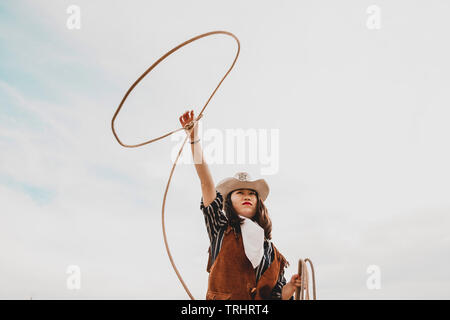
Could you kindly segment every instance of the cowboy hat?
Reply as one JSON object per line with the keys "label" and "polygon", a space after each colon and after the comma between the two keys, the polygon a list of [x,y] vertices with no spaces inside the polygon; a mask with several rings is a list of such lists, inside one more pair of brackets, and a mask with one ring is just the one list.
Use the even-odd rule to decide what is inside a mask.
{"label": "cowboy hat", "polygon": [[247,172],[237,172],[233,177],[229,177],[222,180],[217,184],[216,188],[222,195],[225,200],[229,192],[239,189],[251,189],[255,190],[258,194],[259,198],[263,201],[265,201],[269,193],[269,187],[267,183],[264,179],[252,180],[250,176]]}

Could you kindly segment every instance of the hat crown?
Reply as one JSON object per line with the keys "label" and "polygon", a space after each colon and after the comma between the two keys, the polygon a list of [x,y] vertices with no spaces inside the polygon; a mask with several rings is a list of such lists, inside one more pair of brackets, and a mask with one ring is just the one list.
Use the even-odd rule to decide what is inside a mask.
{"label": "hat crown", "polygon": [[239,172],[234,175],[234,178],[238,179],[240,181],[251,181],[251,179],[250,175],[246,172]]}
{"label": "hat crown", "polygon": [[231,177],[226,178],[222,180],[217,184],[216,188],[226,199],[232,191],[240,189],[251,189],[256,191],[262,201],[265,201],[269,193],[269,187],[267,183],[264,179],[252,180],[252,178],[248,172],[237,172]]}

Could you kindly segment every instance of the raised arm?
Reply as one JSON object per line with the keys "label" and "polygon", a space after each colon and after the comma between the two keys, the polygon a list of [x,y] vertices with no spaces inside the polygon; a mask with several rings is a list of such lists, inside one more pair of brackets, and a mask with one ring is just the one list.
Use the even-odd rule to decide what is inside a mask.
{"label": "raised arm", "polygon": [[[203,158],[203,152],[201,146],[201,141],[191,144],[190,144],[196,170],[200,180],[203,199],[204,206],[208,206],[215,199],[216,195],[215,185],[207,163]],[[191,111],[187,111],[178,119],[183,127],[190,122],[194,120],[194,113],[192,109]],[[198,140],[198,123],[196,123],[190,135],[190,142]]]}

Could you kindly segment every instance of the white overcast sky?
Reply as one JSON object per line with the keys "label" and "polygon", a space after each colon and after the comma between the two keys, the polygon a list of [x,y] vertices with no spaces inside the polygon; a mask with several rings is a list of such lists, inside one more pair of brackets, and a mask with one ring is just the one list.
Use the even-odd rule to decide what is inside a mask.
{"label": "white overcast sky", "polygon": [[[277,139],[267,141],[276,151],[277,169],[273,174],[263,174],[264,158],[255,163],[209,163],[215,183],[239,171],[248,171],[253,178],[265,178],[271,188],[266,204],[273,222],[273,242],[292,264],[286,271],[287,280],[297,271],[297,259],[308,257],[314,262],[319,299],[450,299],[450,166],[449,138],[450,96],[449,1],[435,1],[147,1],[66,0],[6,1],[0,3],[0,299],[189,299],[172,268],[164,247],[161,225],[162,198],[172,165],[171,155],[177,151],[183,132],[136,149],[120,147],[111,132],[111,119],[128,87],[158,58],[177,45],[197,35],[214,30],[227,30],[240,38],[241,50],[237,63],[207,107],[200,124],[204,132],[226,135],[226,130],[241,129],[280,133]],[[178,118],[186,109],[200,110],[234,59],[237,45],[232,38],[221,35],[201,39],[173,54],[138,85],[119,115],[115,125],[123,142],[130,144],[143,142],[179,128]],[[175,169],[166,203],[166,222],[169,244],[176,264],[192,294],[198,299],[205,298],[208,276],[206,271],[208,238],[200,207],[201,189],[193,164],[179,164]],[[68,30],[66,23],[70,4],[81,8],[81,29]],[[81,289],[67,289],[68,266],[77,265],[81,272]],[[379,10],[380,29],[367,28],[368,8],[374,4]],[[381,289],[368,289],[370,266],[379,267]],[[205,136],[202,143],[205,150],[210,143]]]}

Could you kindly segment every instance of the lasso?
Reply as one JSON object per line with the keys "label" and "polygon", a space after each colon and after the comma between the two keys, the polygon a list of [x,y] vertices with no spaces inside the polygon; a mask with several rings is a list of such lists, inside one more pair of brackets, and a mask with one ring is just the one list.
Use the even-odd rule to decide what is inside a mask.
{"label": "lasso", "polygon": [[[211,32],[205,33],[190,39],[177,46],[166,53],[145,71],[133,84],[128,90],[124,96],[112,119],[112,131],[119,144],[124,147],[133,148],[138,147],[157,141],[181,130],[187,130],[188,132],[179,151],[171,170],[164,194],[162,208],[162,227],[165,246],[171,263],[179,279],[187,293],[193,301],[195,300],[183,280],[173,260],[168,244],[165,228],[165,221],[164,219],[166,198],[172,176],[176,165],[187,139],[195,125],[203,115],[203,113],[209,102],[217,90],[236,63],[240,50],[240,43],[237,37],[231,33],[226,31],[213,31]],[[114,128],[114,122],[119,112],[130,93],[143,78],[162,61],[175,51],[192,42],[201,38],[209,36],[214,34],[224,34],[233,37],[236,41],[238,46],[236,56],[232,64],[215,89],[212,93],[199,113],[196,119],[189,123],[184,127],[179,128],[157,138],[135,145],[128,145],[121,142]]]}
{"label": "lasso", "polygon": [[[164,241],[167,253],[174,270],[188,295],[193,301],[195,299],[190,292],[182,278],[175,264],[169,248],[165,228],[165,207],[166,199],[169,187],[174,170],[188,137],[196,124],[203,115],[203,113],[211,99],[234,66],[240,53],[240,43],[238,38],[232,33],[225,31],[213,31],[199,35],[186,41],[172,49],[165,54],[146,70],[133,84],[127,91],[113,116],[111,124],[113,133],[118,143],[124,147],[131,148],[139,147],[157,141],[181,130],[186,130],[187,134],[179,151],[171,170],[164,194],[162,206],[162,228]],[[215,89],[212,93],[199,113],[196,119],[182,127],[154,139],[149,140],[139,144],[131,145],[122,143],[117,134],[114,127],[114,123],[117,116],[127,98],[131,92],[141,80],[161,62],[174,52],[186,45],[196,40],[209,36],[214,34],[222,34],[230,36],[236,40],[238,46],[237,49],[236,56],[232,64]],[[301,279],[303,283],[304,281],[303,275]],[[315,296],[315,285],[314,287],[314,298]],[[303,284],[302,286],[302,293],[303,291]]]}

